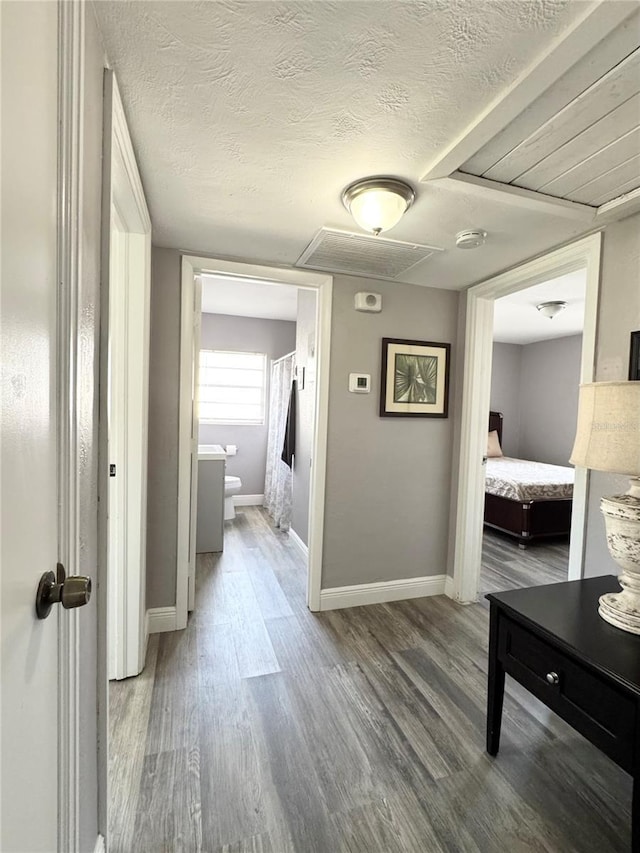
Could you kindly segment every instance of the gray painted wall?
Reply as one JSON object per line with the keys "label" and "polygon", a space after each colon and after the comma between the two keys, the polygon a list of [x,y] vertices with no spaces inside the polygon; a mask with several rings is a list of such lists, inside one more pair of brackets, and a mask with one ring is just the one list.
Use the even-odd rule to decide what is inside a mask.
{"label": "gray painted wall", "polygon": [[493,343],[492,379],[490,405],[492,410],[499,411],[504,414],[503,435],[503,449],[506,455],[567,466],[575,435],[582,342],[581,334],[524,345]]}
{"label": "gray painted wall", "polygon": [[[458,292],[344,276],[335,276],[332,325],[326,505],[324,538],[325,550],[322,586],[327,587],[444,573],[447,561],[453,431],[457,410],[455,393],[450,394],[449,419],[379,418],[378,409],[382,336],[450,342],[452,346],[452,378],[455,374],[457,354]],[[175,250],[153,248],[152,335],[150,434],[150,467],[163,465],[163,481],[149,484],[148,607],[169,606],[175,602],[175,533],[177,513],[177,444],[180,253]],[[352,299],[358,290],[373,290],[383,294],[384,305],[381,315],[355,312]],[[364,396],[347,392],[348,372],[364,372],[372,374],[372,393]],[[153,357],[164,347],[161,363]]]}
{"label": "gray painted wall", "polygon": [[[459,435],[460,384],[465,298],[455,292],[336,276],[334,292],[325,546],[323,587],[417,575],[437,574],[451,567],[451,537],[447,555],[447,524],[452,532],[455,498],[450,485],[453,428]],[[148,569],[148,606],[168,606],[175,602],[175,520],[177,516],[177,436],[180,252],[155,248],[153,254]],[[381,419],[377,416],[380,361],[380,340],[383,336],[450,341],[453,345],[450,417],[446,420]],[[627,374],[630,331],[640,328],[640,214],[609,227],[604,235],[603,268],[599,303],[596,380],[625,379]],[[601,495],[626,490],[626,479],[594,472],[591,479],[587,520],[585,574],[592,575],[618,571],[607,550],[599,502]],[[364,288],[383,293],[384,309],[378,316],[353,311],[353,294]],[[371,372],[374,391],[369,395],[352,395],[346,390],[349,371]],[[164,468],[164,488],[152,482],[155,460]],[[168,347],[175,355],[163,358]],[[161,364],[153,355],[163,356]]]}
{"label": "gray painted wall", "polygon": [[558,465],[568,465],[576,430],[582,343],[582,334],[529,344],[523,347],[522,360],[520,406],[520,457]]}
{"label": "gray painted wall", "polygon": [[[216,349],[267,353],[269,372],[270,360],[276,359],[294,350],[296,345],[296,323],[289,321],[262,319],[215,314],[202,314],[201,345],[203,349]],[[199,441],[203,444],[238,445],[238,454],[227,458],[226,474],[240,477],[242,481],[241,495],[259,495],[264,493],[268,424],[268,416],[263,425],[230,425],[200,424]]]}
{"label": "gray painted wall", "polygon": [[495,342],[493,346],[490,404],[490,410],[503,413],[503,436],[502,447],[505,455],[520,458],[520,399],[522,356],[523,347],[520,345]]}
{"label": "gray painted wall", "polygon": [[[322,588],[444,573],[446,569],[451,476],[453,427],[457,412],[451,393],[448,419],[379,418],[379,403],[382,337],[392,337],[452,343],[452,378],[455,374],[458,292],[335,275],[332,329],[327,480]],[[355,292],[368,289],[383,295],[383,311],[379,314],[357,313],[352,306]],[[368,396],[348,392],[348,374],[353,371],[372,374],[372,391]]]}
{"label": "gray painted wall", "polygon": [[152,608],[175,605],[177,548],[178,476],[178,439],[179,435],[178,412],[179,387],[180,303],[180,253],[174,250],[154,247],[152,251],[151,290],[149,410],[147,536],[147,607]]}
{"label": "gray painted wall", "polygon": [[316,383],[315,376],[316,292],[302,289],[298,291],[296,336],[296,364],[299,376],[303,367],[305,372],[304,389],[298,384],[296,419],[296,449],[293,473],[293,498],[291,527],[304,543],[308,545],[308,531],[310,468],[314,428]]}
{"label": "gray painted wall", "polygon": [[[640,213],[607,228],[604,237],[598,321],[595,380],[600,381],[626,380],[628,375],[630,332],[640,329]],[[629,478],[592,471],[590,478],[586,533],[585,576],[594,576],[611,573],[618,574],[620,569],[609,554],[606,543],[604,523],[599,507],[601,496],[627,492]]]}

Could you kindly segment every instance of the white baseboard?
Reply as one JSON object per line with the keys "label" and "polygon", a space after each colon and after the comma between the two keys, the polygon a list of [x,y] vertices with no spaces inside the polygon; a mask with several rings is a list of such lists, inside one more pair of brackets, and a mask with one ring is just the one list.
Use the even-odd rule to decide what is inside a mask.
{"label": "white baseboard", "polygon": [[308,547],[294,530],[291,527],[288,532],[290,539],[302,553],[308,559]]}
{"label": "white baseboard", "polygon": [[149,634],[173,631],[177,630],[177,615],[175,605],[168,607],[152,608],[147,611],[148,625],[148,630]]}
{"label": "white baseboard", "polygon": [[100,833],[97,838],[96,843],[94,849],[94,853],[105,853],[106,850],[104,837]]}
{"label": "white baseboard", "polygon": [[453,577],[447,575],[445,579],[445,585],[444,594],[450,598],[454,598],[454,581]]}
{"label": "white baseboard", "polygon": [[250,495],[245,495],[239,494],[233,496],[233,501],[235,506],[262,506],[264,503],[264,494]]}
{"label": "white baseboard", "polygon": [[320,610],[329,610],[429,596],[445,594],[446,580],[446,575],[438,575],[340,587],[321,590],[320,597]]}

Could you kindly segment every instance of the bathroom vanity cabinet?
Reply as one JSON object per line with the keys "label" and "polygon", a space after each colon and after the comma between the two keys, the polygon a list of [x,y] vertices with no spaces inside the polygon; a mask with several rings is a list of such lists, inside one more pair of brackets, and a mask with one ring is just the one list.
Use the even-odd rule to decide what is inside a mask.
{"label": "bathroom vanity cabinet", "polygon": [[198,458],[198,484],[196,538],[196,553],[219,552],[223,550],[224,524],[224,503],[226,454],[220,445],[204,445],[199,447]]}

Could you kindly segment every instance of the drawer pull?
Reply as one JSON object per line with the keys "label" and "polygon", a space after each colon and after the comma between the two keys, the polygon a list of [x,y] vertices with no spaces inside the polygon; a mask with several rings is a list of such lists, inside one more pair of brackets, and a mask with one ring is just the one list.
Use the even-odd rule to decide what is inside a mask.
{"label": "drawer pull", "polygon": [[546,675],[546,679],[549,684],[553,685],[557,685],[559,682],[559,677],[557,673],[555,672],[550,672]]}

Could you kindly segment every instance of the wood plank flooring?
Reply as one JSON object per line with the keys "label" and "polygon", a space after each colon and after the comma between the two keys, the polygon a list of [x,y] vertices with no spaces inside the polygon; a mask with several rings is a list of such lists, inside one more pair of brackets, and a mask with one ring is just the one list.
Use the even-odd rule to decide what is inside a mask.
{"label": "wood plank flooring", "polygon": [[481,594],[514,588],[540,585],[559,582],[567,580],[569,553],[569,543],[566,537],[535,541],[526,549],[521,549],[514,538],[486,528],[483,535],[482,564],[480,582]]}
{"label": "wood plank flooring", "polygon": [[[507,685],[501,753],[493,760],[484,751],[488,609],[484,604],[462,607],[443,596],[311,615],[305,604],[305,572],[298,551],[285,534],[273,529],[262,509],[246,507],[227,528],[224,555],[203,555],[198,564],[196,608],[185,631],[151,637],[146,671],[138,678],[111,684],[111,807],[110,850],[120,853],[520,853],[614,853],[629,850],[631,781],[620,769],[512,682]],[[511,554],[502,542],[486,542],[484,585],[531,584],[527,571],[546,583],[553,568],[539,550]]]}

